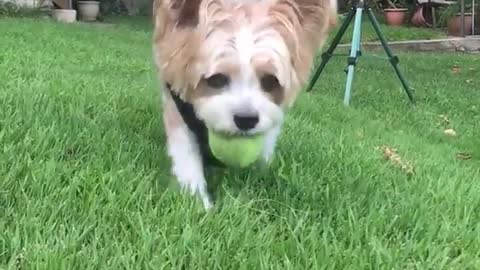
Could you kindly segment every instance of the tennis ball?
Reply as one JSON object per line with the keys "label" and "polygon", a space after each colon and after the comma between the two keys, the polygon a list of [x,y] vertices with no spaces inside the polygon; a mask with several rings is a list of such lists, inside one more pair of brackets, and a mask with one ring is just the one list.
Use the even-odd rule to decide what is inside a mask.
{"label": "tennis ball", "polygon": [[260,135],[250,136],[232,136],[209,131],[209,145],[214,156],[225,164],[230,166],[243,168],[248,166],[258,160],[263,148],[264,136]]}

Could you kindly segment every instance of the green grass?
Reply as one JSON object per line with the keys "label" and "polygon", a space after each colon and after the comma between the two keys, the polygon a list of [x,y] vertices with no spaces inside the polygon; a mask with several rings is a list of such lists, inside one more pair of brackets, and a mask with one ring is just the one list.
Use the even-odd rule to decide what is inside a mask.
{"label": "green grass", "polygon": [[[447,38],[446,31],[439,29],[418,28],[406,25],[404,26],[390,26],[382,23],[383,21],[382,14],[378,15],[375,15],[380,24],[380,28],[385,38],[390,42],[395,41],[418,40],[440,39]],[[375,32],[372,23],[367,18],[365,13],[362,19],[362,27],[361,40],[364,42],[379,42],[378,36]],[[350,44],[352,39],[354,22],[352,21],[347,30],[344,36],[341,40],[341,43],[345,43]],[[343,22],[343,18],[341,18],[332,33],[337,33],[338,30]],[[329,39],[333,39],[333,34]]]}
{"label": "green grass", "polygon": [[[43,20],[0,18],[0,233],[0,269],[388,269],[480,269],[480,124],[479,57],[457,54],[400,54],[401,66],[416,91],[419,106],[411,108],[387,62],[362,59],[357,68],[352,107],[342,106],[345,59],[336,59],[329,64],[314,93],[303,93],[288,117],[278,146],[277,159],[271,168],[261,172],[254,169],[211,172],[208,180],[220,182],[215,211],[206,215],[198,201],[188,196],[180,196],[172,187],[161,122],[158,84],[153,73],[151,57],[151,33],[148,28],[119,26],[99,27],[85,24],[65,25]],[[416,173],[411,177],[384,159],[377,147],[382,145],[397,148],[402,159],[413,163]],[[455,138],[444,137],[440,114],[445,114],[458,134]],[[470,160],[461,160],[455,156],[461,151],[472,155]],[[457,75],[450,70],[455,63],[461,70]]]}
{"label": "green grass", "polygon": [[[421,28],[413,27],[408,25],[402,26],[389,26],[383,23],[383,16],[380,14],[375,14],[376,17],[380,24],[380,28],[383,34],[388,41],[424,40],[433,39],[440,39],[447,38],[446,31],[441,29]],[[143,30],[151,28],[151,18],[139,16],[137,17],[128,17],[108,16],[103,19],[105,23],[111,23],[134,30]],[[372,25],[367,19],[365,14],[362,20],[362,33],[361,38],[363,42],[375,42],[379,41],[377,34],[376,34]],[[351,42],[353,31],[353,21],[349,26],[344,36],[341,40],[341,43],[345,43],[350,44]],[[329,37],[329,40],[333,39],[334,35],[340,27],[343,21],[343,17],[340,17],[337,26],[332,31],[333,34]]]}

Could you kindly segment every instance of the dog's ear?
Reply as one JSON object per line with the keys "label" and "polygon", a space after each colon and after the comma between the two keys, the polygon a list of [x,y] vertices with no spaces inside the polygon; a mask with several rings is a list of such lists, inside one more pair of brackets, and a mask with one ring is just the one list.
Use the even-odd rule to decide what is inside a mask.
{"label": "dog's ear", "polygon": [[[306,51],[316,50],[323,45],[329,30],[336,25],[337,13],[337,0],[274,0],[273,4],[270,9],[270,15],[274,18],[281,33],[283,33],[291,48],[296,47],[294,51],[297,53],[300,45]],[[295,37],[298,39],[295,41],[287,37]],[[292,42],[297,43],[294,47]]]}
{"label": "dog's ear", "polygon": [[305,32],[316,33],[323,32],[324,29],[328,29],[335,25],[337,20],[337,0],[277,0],[273,6],[271,11],[285,15],[293,25],[298,24]]}
{"label": "dog's ear", "polygon": [[315,28],[324,23],[323,19],[326,17],[328,18],[328,26],[332,27],[336,25],[337,17],[337,0],[295,0],[299,7],[303,19],[303,23],[306,27],[310,27]]}
{"label": "dog's ear", "polygon": [[175,27],[179,28],[190,27],[194,27],[198,25],[199,17],[199,10],[202,0],[155,0],[153,6],[153,13],[154,25],[157,30],[159,29],[165,31],[168,29],[171,29]]}
{"label": "dog's ear", "polygon": [[178,27],[194,27],[198,25],[199,17],[199,11],[201,0],[174,0],[171,6],[171,9],[173,13],[175,22]]}
{"label": "dog's ear", "polygon": [[194,88],[197,83],[200,79],[198,73],[192,64],[198,55],[198,45],[201,41],[201,31],[197,31],[199,27],[201,5],[204,5],[205,0],[155,0],[153,8],[154,24],[154,58],[159,74],[163,80],[171,84],[173,91],[177,92],[182,98],[186,97],[187,92]]}
{"label": "dog's ear", "polygon": [[[269,15],[272,19],[277,30],[284,39],[290,52],[294,75],[292,77],[297,78],[297,82],[301,85],[305,83],[309,76],[314,57],[320,47],[321,48],[327,38],[329,30],[336,24],[337,10],[336,0],[272,0],[272,4],[269,11]],[[293,101],[298,91],[290,91],[285,100]]]}

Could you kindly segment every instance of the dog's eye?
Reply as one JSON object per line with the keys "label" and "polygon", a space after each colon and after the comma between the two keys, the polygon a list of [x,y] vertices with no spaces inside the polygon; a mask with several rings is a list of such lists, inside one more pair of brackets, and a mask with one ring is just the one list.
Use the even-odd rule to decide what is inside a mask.
{"label": "dog's eye", "polygon": [[280,84],[278,80],[274,75],[268,74],[266,75],[264,75],[260,80],[261,86],[265,92],[270,92],[280,87]]}
{"label": "dog's eye", "polygon": [[222,88],[228,85],[230,81],[229,77],[226,75],[224,74],[218,73],[216,74],[215,74],[206,79],[207,85],[212,88],[216,88],[217,89]]}

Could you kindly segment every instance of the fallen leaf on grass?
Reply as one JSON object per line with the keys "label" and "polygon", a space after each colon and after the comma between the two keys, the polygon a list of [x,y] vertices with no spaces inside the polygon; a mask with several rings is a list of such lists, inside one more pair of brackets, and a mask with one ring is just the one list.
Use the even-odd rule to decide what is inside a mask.
{"label": "fallen leaf on grass", "polygon": [[444,115],[442,114],[438,116],[441,118],[442,122],[441,124],[445,125],[449,125],[450,123],[450,122],[446,115]]}
{"label": "fallen leaf on grass", "polygon": [[445,129],[444,132],[444,134],[451,137],[455,137],[457,134],[455,130],[453,129]]}
{"label": "fallen leaf on grass", "polygon": [[386,146],[381,146],[380,148],[382,151],[384,159],[391,162],[393,165],[399,168],[403,171],[408,175],[412,175],[415,174],[414,168],[412,164],[409,162],[405,162],[400,156],[397,152],[397,149]]}
{"label": "fallen leaf on grass", "polygon": [[362,129],[357,129],[355,132],[356,136],[360,138],[361,139],[365,138],[364,137],[364,130]]}
{"label": "fallen leaf on grass", "polygon": [[455,74],[459,74],[461,70],[460,66],[456,65],[453,65],[452,68],[452,73]]}
{"label": "fallen leaf on grass", "polygon": [[472,155],[468,153],[459,152],[461,153],[457,153],[457,155],[456,155],[458,159],[463,160],[468,160],[472,158]]}
{"label": "fallen leaf on grass", "polygon": [[397,149],[388,147],[389,146],[382,146],[381,148],[383,152],[384,159],[388,160],[392,158],[393,156],[397,155]]}
{"label": "fallen leaf on grass", "polygon": [[15,259],[15,268],[18,269],[22,269],[22,268],[24,265],[25,258],[23,254],[21,253],[17,255]]}

